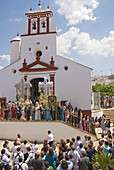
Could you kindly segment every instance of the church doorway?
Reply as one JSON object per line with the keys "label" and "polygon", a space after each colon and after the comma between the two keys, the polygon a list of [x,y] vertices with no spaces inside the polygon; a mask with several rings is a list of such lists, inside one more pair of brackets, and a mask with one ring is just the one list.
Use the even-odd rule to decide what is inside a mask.
{"label": "church doorway", "polygon": [[35,78],[37,79],[33,79],[29,82],[33,85],[32,86],[30,90],[31,95],[31,99],[32,101],[40,96],[39,88],[38,87],[38,83],[40,82],[44,82],[44,78]]}

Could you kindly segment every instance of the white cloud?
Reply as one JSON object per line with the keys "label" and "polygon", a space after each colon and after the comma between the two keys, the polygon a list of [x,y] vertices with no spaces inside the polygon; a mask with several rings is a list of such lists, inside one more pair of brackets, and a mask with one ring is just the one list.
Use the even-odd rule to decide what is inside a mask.
{"label": "white cloud", "polygon": [[114,31],[110,31],[110,33],[108,37],[105,37],[100,40],[96,39],[92,39],[89,34],[90,33],[83,32],[79,32],[81,31],[77,28],[75,27],[71,27],[66,33],[62,34],[58,37],[58,53],[63,55],[69,53],[72,49],[77,51],[77,54],[82,55],[100,56],[108,57],[109,56],[114,56]]}
{"label": "white cloud", "polygon": [[19,22],[23,21],[22,20],[22,18],[15,18],[14,21]]}
{"label": "white cloud", "polygon": [[5,60],[10,61],[10,55],[0,55],[0,61],[3,60],[1,61]]}
{"label": "white cloud", "polygon": [[0,65],[0,70],[3,69],[2,65],[1,67]]}
{"label": "white cloud", "polygon": [[22,22],[24,20],[21,18],[13,18],[15,19],[10,18],[9,21],[12,22]]}
{"label": "white cloud", "polygon": [[80,23],[84,20],[88,21],[89,20],[95,21],[96,19],[96,18],[93,14],[93,12],[97,7],[99,4],[98,0],[55,0],[55,2],[58,6],[59,5],[58,13],[62,15],[65,15],[65,17],[68,21],[68,25],[74,25]]}
{"label": "white cloud", "polygon": [[62,32],[62,29],[58,29],[57,31],[58,33]]}

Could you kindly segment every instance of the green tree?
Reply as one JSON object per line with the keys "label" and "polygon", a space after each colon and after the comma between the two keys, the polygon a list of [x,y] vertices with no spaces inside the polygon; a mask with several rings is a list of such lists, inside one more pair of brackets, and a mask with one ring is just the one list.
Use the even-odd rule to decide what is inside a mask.
{"label": "green tree", "polygon": [[103,84],[96,84],[92,86],[92,92],[100,92],[100,96],[103,97],[110,97],[114,96],[114,85],[107,84],[109,85]]}
{"label": "green tree", "polygon": [[109,156],[107,152],[106,154],[103,152],[101,152],[100,155],[97,153],[95,153],[92,157],[91,165],[92,164],[96,166],[96,167],[102,170],[106,170],[107,169],[107,165],[109,164],[113,166],[114,166],[114,159],[111,159],[112,155],[111,153]]}

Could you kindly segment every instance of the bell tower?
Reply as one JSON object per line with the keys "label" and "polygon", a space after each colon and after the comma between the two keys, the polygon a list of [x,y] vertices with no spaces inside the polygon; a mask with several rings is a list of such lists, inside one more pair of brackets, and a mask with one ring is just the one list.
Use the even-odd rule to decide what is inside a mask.
{"label": "bell tower", "polygon": [[27,18],[27,23],[25,27],[23,28],[21,36],[21,58],[23,62],[24,58],[26,58],[29,63],[30,63],[36,60],[37,54],[40,54],[38,53],[39,51],[41,55],[40,55],[41,61],[43,61],[47,63],[49,63],[52,56],[55,58],[56,56],[56,36],[57,38],[56,26],[53,22],[52,24],[52,16],[53,16],[52,12],[49,7],[49,5],[46,9],[42,9],[41,6],[40,1],[36,10],[32,10],[32,8],[30,8],[30,11],[25,14]]}
{"label": "bell tower", "polygon": [[46,10],[41,9],[41,5],[39,0],[38,8],[34,11],[33,11],[31,7],[29,12],[25,14],[27,18],[28,22],[27,30],[25,31],[27,31],[26,34],[31,35],[38,34],[36,35],[44,33],[45,34],[56,32],[56,26],[54,29],[53,24],[52,22],[51,24],[51,19],[53,15],[52,12],[51,10],[50,12],[49,5]]}

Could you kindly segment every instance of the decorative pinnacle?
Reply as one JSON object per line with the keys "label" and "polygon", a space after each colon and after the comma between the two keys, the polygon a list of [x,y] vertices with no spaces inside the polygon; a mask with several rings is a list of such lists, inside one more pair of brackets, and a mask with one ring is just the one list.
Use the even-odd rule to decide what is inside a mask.
{"label": "decorative pinnacle", "polygon": [[41,5],[40,0],[39,1],[38,7],[39,6]]}

